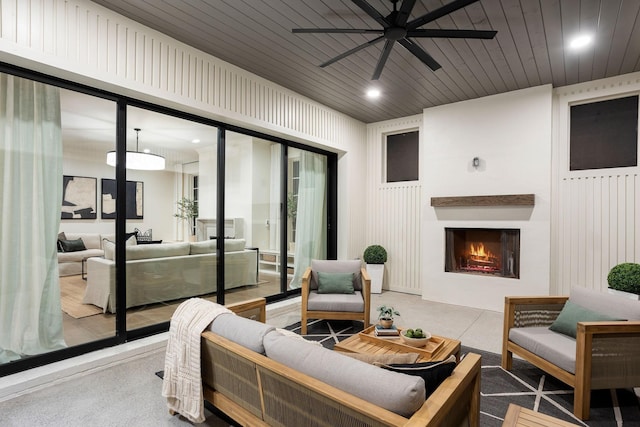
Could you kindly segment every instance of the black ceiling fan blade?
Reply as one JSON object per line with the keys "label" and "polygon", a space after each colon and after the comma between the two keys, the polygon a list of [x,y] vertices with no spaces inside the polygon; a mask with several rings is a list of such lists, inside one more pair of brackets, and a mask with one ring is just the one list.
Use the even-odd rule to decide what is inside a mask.
{"label": "black ceiling fan blade", "polygon": [[438,62],[419,46],[412,41],[406,38],[398,40],[399,43],[419,59],[432,70],[435,71],[442,67]]}
{"label": "black ceiling fan blade", "polygon": [[407,37],[417,37],[440,38],[460,38],[483,39],[493,39],[497,33],[497,31],[489,30],[458,30],[436,29],[416,29],[414,30],[407,31]]}
{"label": "black ceiling fan blade", "polygon": [[335,57],[319,65],[323,68],[340,60],[360,50],[384,40],[384,36],[380,36],[363,44],[362,44]]}
{"label": "black ceiling fan blade", "polygon": [[379,24],[383,26],[383,28],[387,28],[391,25],[383,15],[374,8],[365,0],[352,0],[353,3],[365,12],[371,17],[376,20]]}
{"label": "black ceiling fan blade", "polygon": [[373,74],[372,80],[378,80],[380,76],[388,58],[395,43],[395,41],[391,40],[386,40],[385,46],[381,54]]}
{"label": "black ceiling fan blade", "polygon": [[296,29],[292,29],[292,33],[325,33],[348,34],[381,34],[385,31],[381,29],[346,29],[324,28],[298,28]]}
{"label": "black ceiling fan blade", "polygon": [[411,12],[415,4],[416,0],[404,0],[398,12],[396,20],[395,25],[400,26],[404,26],[407,22]]}
{"label": "black ceiling fan blade", "polygon": [[407,29],[412,30],[435,20],[441,17],[449,14],[457,10],[465,7],[480,0],[456,0],[435,10],[426,14],[421,17],[415,19],[407,24]]}

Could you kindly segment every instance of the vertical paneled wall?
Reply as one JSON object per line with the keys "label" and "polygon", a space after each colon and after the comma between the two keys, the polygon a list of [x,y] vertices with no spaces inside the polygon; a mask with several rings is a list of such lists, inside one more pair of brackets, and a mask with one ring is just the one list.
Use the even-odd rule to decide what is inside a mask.
{"label": "vertical paneled wall", "polygon": [[293,137],[346,150],[350,141],[364,142],[364,124],[347,116],[234,66],[130,20],[87,0],[0,0],[0,50],[9,55],[4,60],[9,62],[12,54],[22,64],[27,59],[41,63],[40,69],[61,77],[70,78],[72,73],[97,86],[120,93],[134,91],[137,98],[143,97],[151,101],[170,101],[184,109],[247,126],[284,131]]}
{"label": "vertical paneled wall", "polygon": [[569,294],[572,285],[605,291],[607,287],[607,276],[610,269],[620,262],[640,262],[640,167],[634,167],[579,171],[569,171],[569,122],[571,105],[621,97],[640,93],[640,72],[622,76],[556,89],[555,126],[557,136],[554,145],[554,214],[552,224],[552,293]]}
{"label": "vertical paneled wall", "polygon": [[368,125],[367,142],[367,201],[366,210],[367,224],[365,245],[380,244],[388,251],[383,288],[391,290],[417,294],[422,294],[420,279],[421,259],[420,252],[420,219],[422,186],[421,181],[386,184],[385,179],[385,143],[386,135],[408,131],[418,130],[420,134],[420,150],[425,149],[422,140],[422,114],[396,120],[392,120]]}

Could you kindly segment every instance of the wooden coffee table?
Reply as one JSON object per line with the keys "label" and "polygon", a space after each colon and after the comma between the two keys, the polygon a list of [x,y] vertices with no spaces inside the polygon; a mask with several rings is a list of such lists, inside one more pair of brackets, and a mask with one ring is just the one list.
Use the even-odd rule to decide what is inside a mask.
{"label": "wooden coffee table", "polygon": [[425,362],[437,360],[444,360],[453,354],[459,362],[461,343],[459,340],[438,336],[433,336],[429,343],[424,347],[412,347],[403,343],[400,337],[394,338],[378,338],[373,335],[374,326],[372,326],[334,345],[334,350],[338,351],[356,353],[379,354],[389,354],[408,353],[412,352],[421,354],[417,362]]}

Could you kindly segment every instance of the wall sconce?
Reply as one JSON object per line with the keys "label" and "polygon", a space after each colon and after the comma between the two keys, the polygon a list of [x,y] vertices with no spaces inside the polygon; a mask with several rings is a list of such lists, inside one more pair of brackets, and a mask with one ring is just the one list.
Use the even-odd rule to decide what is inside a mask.
{"label": "wall sconce", "polygon": [[474,157],[472,161],[472,163],[473,167],[477,169],[478,168],[480,164],[480,160],[479,157]]}

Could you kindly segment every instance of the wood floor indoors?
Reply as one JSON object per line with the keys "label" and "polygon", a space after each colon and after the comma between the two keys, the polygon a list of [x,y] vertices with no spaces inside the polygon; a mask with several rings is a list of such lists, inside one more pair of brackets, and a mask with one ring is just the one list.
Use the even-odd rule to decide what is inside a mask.
{"label": "wood floor indoors", "polygon": [[[115,335],[115,313],[103,313],[102,308],[89,304],[82,304],[82,298],[86,284],[80,275],[60,277],[61,296],[63,311],[63,324],[65,341],[68,347],[109,337]],[[184,299],[130,308],[127,311],[127,329],[134,329],[168,321],[177,307]],[[258,284],[235,288],[226,292],[225,299],[227,303],[237,302],[253,298],[273,295],[279,293],[279,276],[264,274],[260,274]],[[216,302],[216,293],[201,296]]]}

